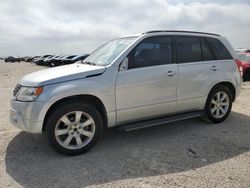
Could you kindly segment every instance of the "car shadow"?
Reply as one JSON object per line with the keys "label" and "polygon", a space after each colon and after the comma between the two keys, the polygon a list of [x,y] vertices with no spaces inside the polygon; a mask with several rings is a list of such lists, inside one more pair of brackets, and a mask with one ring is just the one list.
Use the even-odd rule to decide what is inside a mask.
{"label": "car shadow", "polygon": [[250,150],[250,139],[249,135],[250,131],[249,127],[250,117],[244,114],[232,112],[229,118],[224,122],[220,124],[212,124],[199,119],[193,119],[172,123],[162,126],[153,127],[130,132],[120,132],[112,130],[106,130],[102,138],[96,146],[86,154],[72,157],[62,155],[55,152],[48,144],[44,135],[35,135],[22,132],[17,135],[8,145],[5,159],[6,163],[6,172],[16,181],[24,187],[55,187],[63,185],[63,187],[72,187],[72,185],[84,186],[100,184],[123,179],[153,176],[190,170],[205,166],[237,156]]}

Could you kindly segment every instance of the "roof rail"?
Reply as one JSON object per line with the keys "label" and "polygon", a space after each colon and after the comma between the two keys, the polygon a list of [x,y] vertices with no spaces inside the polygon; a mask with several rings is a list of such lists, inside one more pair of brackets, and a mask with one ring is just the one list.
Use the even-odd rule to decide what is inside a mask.
{"label": "roof rail", "polygon": [[162,32],[180,32],[189,33],[200,34],[204,34],[217,36],[221,36],[222,35],[211,33],[202,32],[190,31],[176,30],[152,30],[154,31],[149,31],[142,33],[145,34],[153,33]]}

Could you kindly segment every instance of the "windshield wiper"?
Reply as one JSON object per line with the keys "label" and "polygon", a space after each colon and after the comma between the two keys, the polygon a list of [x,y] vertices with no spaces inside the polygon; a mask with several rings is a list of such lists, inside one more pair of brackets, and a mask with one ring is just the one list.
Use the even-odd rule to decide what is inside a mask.
{"label": "windshield wiper", "polygon": [[81,63],[91,65],[95,66],[96,64],[92,62],[89,62],[81,61]]}

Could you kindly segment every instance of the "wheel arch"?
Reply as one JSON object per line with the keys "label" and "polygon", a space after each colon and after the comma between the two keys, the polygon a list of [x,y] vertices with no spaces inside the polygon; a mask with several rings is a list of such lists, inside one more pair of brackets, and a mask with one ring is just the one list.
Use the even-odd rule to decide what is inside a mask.
{"label": "wheel arch", "polygon": [[224,82],[220,82],[214,85],[213,86],[210,90],[209,93],[216,87],[219,86],[223,86],[229,89],[232,94],[233,100],[234,101],[236,97],[236,88],[235,87],[231,82],[227,81],[222,81]]}
{"label": "wheel arch", "polygon": [[102,101],[97,97],[93,95],[85,94],[81,95],[76,95],[67,97],[60,99],[52,104],[47,111],[44,118],[42,130],[44,132],[46,128],[46,126],[47,120],[51,112],[57,108],[57,107],[63,103],[67,102],[78,101],[82,101],[87,102],[95,106],[100,113],[102,117],[104,125],[104,127],[107,127],[108,123],[107,112],[105,107]]}

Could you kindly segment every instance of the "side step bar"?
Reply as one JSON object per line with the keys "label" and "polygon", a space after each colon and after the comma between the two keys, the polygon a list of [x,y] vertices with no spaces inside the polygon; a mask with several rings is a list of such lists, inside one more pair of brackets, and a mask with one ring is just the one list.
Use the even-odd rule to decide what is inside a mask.
{"label": "side step bar", "polygon": [[117,126],[117,130],[127,131],[131,131],[144,128],[155,126],[177,121],[189,119],[201,116],[203,111],[195,111],[197,112],[192,112],[175,115],[171,116],[163,117],[155,119],[146,120],[133,123],[122,125],[118,127]]}

